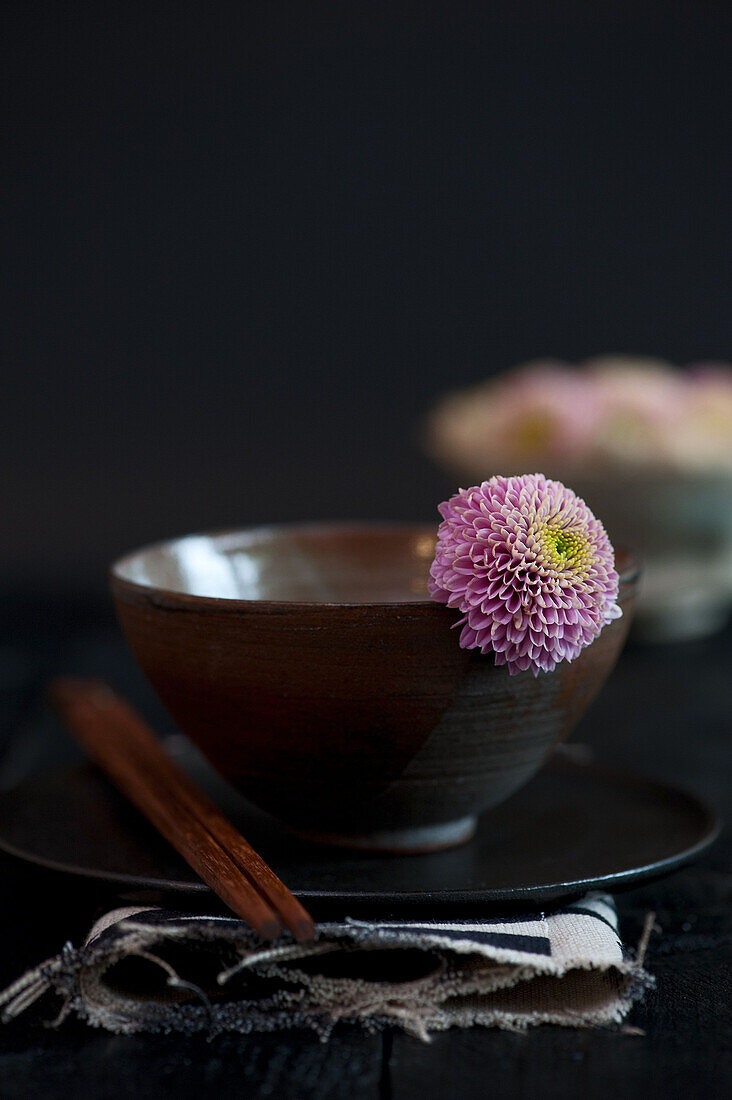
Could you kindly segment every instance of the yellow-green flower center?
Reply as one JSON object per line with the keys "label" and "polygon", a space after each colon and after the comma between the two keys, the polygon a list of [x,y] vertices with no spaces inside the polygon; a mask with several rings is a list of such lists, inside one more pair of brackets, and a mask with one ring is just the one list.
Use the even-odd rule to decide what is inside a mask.
{"label": "yellow-green flower center", "polygon": [[557,426],[556,419],[547,410],[535,409],[524,415],[515,427],[514,437],[520,451],[533,452],[549,444],[555,437],[557,433]]}
{"label": "yellow-green flower center", "polygon": [[565,528],[553,528],[547,524],[539,531],[539,539],[545,560],[550,567],[557,569],[571,569],[575,572],[584,573],[591,560],[592,553],[587,539],[583,533]]}

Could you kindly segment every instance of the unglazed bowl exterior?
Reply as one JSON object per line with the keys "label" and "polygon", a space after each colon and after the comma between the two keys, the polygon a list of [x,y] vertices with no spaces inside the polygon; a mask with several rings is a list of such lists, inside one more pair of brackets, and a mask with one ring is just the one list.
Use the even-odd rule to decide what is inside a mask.
{"label": "unglazed bowl exterior", "polygon": [[325,842],[377,850],[429,850],[461,842],[471,835],[478,814],[504,801],[534,775],[554,746],[570,733],[611,671],[626,637],[639,574],[631,555],[619,554],[621,618],[609,624],[573,663],[563,662],[551,673],[510,675],[489,656],[459,648],[455,611],[429,600],[426,584],[436,536],[434,526],[349,524],[259,528],[190,537],[156,545],[121,558],[111,568],[111,586],[121,627],[142,669],[181,730],[194,741],[220,773],[248,799],[304,835]]}

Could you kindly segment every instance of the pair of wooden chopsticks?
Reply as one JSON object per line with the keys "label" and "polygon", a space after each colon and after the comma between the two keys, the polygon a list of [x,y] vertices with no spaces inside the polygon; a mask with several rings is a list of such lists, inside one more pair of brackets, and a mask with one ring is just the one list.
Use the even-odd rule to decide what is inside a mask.
{"label": "pair of wooden chopsticks", "polygon": [[55,679],[50,688],[51,701],[77,741],[120,791],[138,808],[222,900],[264,939],[275,940],[285,926],[300,943],[314,939],[315,930],[312,918],[260,856],[208,798],[188,778],[169,758],[152,732],[130,706],[102,682],[68,678]]}

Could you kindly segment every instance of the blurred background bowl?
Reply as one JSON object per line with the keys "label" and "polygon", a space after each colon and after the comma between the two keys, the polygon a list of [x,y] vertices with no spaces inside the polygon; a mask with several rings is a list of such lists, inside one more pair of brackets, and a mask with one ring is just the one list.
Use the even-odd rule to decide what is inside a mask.
{"label": "blurred background bowl", "polygon": [[634,639],[645,642],[660,643],[690,640],[715,634],[726,625],[732,604],[732,476],[719,472],[690,472],[675,475],[637,471],[620,479],[585,472],[572,477],[572,488],[583,497],[606,527],[613,542],[642,548],[643,571],[633,628]]}

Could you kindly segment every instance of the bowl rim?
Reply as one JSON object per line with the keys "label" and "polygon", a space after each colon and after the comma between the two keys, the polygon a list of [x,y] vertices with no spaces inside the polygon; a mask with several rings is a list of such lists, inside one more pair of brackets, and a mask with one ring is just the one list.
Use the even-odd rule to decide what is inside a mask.
{"label": "bowl rim", "polygon": [[[204,531],[157,541],[128,552],[113,561],[108,570],[108,579],[114,596],[125,598],[126,602],[153,604],[159,606],[226,612],[260,612],[293,610],[334,609],[395,610],[403,613],[420,611],[444,614],[445,610],[454,611],[438,601],[423,598],[395,601],[341,601],[249,599],[238,597],[220,597],[199,595],[130,580],[121,574],[121,570],[130,559],[172,546],[190,538],[220,539],[237,535],[275,535],[294,532],[318,534],[360,532],[408,532],[415,535],[436,535],[437,525],[421,522],[377,521],[322,521],[256,525]],[[641,569],[641,562],[636,552],[621,546],[616,552],[626,558],[625,566],[619,572],[619,599],[637,584]]]}

